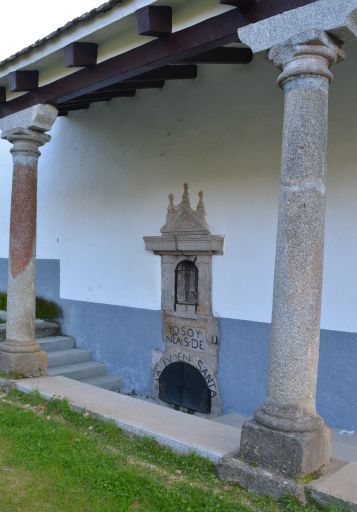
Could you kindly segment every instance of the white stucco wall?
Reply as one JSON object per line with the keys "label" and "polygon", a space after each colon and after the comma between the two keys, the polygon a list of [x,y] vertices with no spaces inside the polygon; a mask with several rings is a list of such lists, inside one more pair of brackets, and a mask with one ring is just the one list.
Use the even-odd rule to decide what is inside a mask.
{"label": "white stucco wall", "polygon": [[[180,200],[183,182],[189,182],[192,202],[196,202],[198,190],[204,189],[209,223],[214,233],[226,235],[225,255],[214,259],[213,290],[214,310],[218,316],[270,322],[274,263],[283,101],[283,94],[274,83],[278,71],[261,56],[249,66],[200,66],[198,79],[194,81],[167,82],[163,90],[140,91],[135,98],[125,98],[94,105],[87,111],[76,112],[58,120],[52,132],[53,141],[42,150],[39,174],[38,236],[38,257],[61,259],[61,296],[65,298],[153,309],[160,309],[160,258],[145,252],[142,236],[158,234],[164,222],[168,192],[174,192],[176,203]],[[348,60],[335,68],[336,79],[331,89],[328,202],[322,327],[330,329],[357,332],[357,273],[354,268],[357,257],[357,106],[355,94],[357,83],[357,45],[349,48]],[[8,142],[0,141],[0,257],[7,257],[10,198],[11,166]]]}

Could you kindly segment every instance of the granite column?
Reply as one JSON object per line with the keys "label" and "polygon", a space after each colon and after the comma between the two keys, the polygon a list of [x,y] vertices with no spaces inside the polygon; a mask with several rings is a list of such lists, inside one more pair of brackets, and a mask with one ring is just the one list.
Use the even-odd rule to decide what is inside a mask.
{"label": "granite column", "polygon": [[342,51],[324,31],[315,31],[314,36],[307,40],[300,36],[296,36],[286,43],[270,49],[269,57],[282,71],[278,80],[285,93],[282,158],[273,304],[268,396],[264,404],[256,411],[255,419],[246,423],[243,428],[241,442],[241,455],[246,461],[268,467],[290,476],[311,473],[330,462],[330,433],[316,410],[316,389],[319,349],[325,215],[327,136],[328,126],[328,93],[332,76],[330,68],[342,55]]}
{"label": "granite column", "polygon": [[51,137],[45,132],[50,130],[57,115],[57,109],[49,105],[38,105],[20,113],[1,120],[2,137],[10,142],[13,146],[11,150],[13,161],[13,174],[11,208],[7,308],[6,341],[0,346],[0,370],[7,372],[14,372],[27,376],[33,376],[45,374],[47,369],[47,355],[41,351],[35,337],[35,297],[36,220],[37,206],[37,166],[40,153],[38,148],[48,142]]}

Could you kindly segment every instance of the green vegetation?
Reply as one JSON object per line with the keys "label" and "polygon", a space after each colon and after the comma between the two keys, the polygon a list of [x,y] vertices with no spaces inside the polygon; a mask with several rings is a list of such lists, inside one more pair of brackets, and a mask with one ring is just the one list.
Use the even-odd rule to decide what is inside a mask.
{"label": "green vegetation", "polygon": [[[36,318],[50,321],[54,321],[59,319],[62,315],[61,309],[56,303],[52,302],[40,297],[36,297]],[[7,294],[0,291],[0,310],[6,310],[7,306]],[[0,320],[0,323],[5,323],[5,320]]]}
{"label": "green vegetation", "polygon": [[0,310],[6,310],[7,306],[7,294],[0,292]]}
{"label": "green vegetation", "polygon": [[59,319],[62,315],[60,307],[55,303],[47,300],[37,296],[36,301],[36,318],[50,321],[54,321]]}
{"label": "green vegetation", "polygon": [[9,372],[0,371],[0,378],[3,378],[12,380],[16,380],[23,379],[24,377],[24,375],[20,373],[14,372]]}
{"label": "green vegetation", "polygon": [[[278,503],[269,498],[250,494],[235,485],[220,481],[215,475],[214,467],[210,462],[195,455],[180,455],[160,446],[151,439],[130,437],[112,424],[98,421],[90,417],[88,413],[78,413],[71,411],[66,401],[54,400],[45,403],[37,393],[25,395],[13,390],[0,396],[0,512],[64,512],[114,512],[139,511],[152,512],[208,512],[212,511],[227,512],[317,512],[323,509],[312,503],[303,507],[290,497]],[[329,512],[337,509],[329,508]]]}
{"label": "green vegetation", "polygon": [[320,478],[321,476],[322,475],[318,472],[314,472],[306,475],[298,474],[297,474],[294,479],[297,483],[302,484],[307,484],[311,482]]}

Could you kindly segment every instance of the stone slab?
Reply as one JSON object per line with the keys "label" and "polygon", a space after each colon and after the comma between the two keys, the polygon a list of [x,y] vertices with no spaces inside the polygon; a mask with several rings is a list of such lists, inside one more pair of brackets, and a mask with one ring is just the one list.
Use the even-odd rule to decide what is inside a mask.
{"label": "stone slab", "polygon": [[111,420],[124,430],[137,435],[153,437],[161,444],[168,446],[177,451],[186,453],[194,452],[215,462],[221,461],[223,457],[236,453],[239,448],[239,432],[236,428],[191,415],[129,396],[98,388],[60,376],[18,380],[16,386],[20,391],[27,392],[37,389],[44,398],[49,399],[53,397],[65,397],[74,408],[84,409],[102,419]]}
{"label": "stone slab", "polygon": [[0,130],[4,131],[21,128],[30,129],[35,131],[44,132],[49,131],[57,117],[57,108],[51,105],[38,104],[8,116],[0,120]]}
{"label": "stone slab", "polygon": [[20,353],[22,352],[7,352],[0,349],[0,370],[6,373],[17,373],[26,376],[31,376],[46,375],[47,373],[48,357],[46,352],[42,351]]}
{"label": "stone slab", "polygon": [[324,466],[328,466],[330,462],[331,444],[331,435],[329,430],[324,426],[319,430],[311,432],[285,432],[268,428],[260,424],[253,420],[250,420],[244,424],[242,430],[240,448],[240,454],[245,461],[251,464],[257,464],[286,475],[292,477],[299,474],[309,474],[319,470]]}
{"label": "stone slab", "polygon": [[319,0],[310,4],[303,6],[246,26],[238,30],[238,35],[241,41],[251,47],[254,53],[263,51],[281,44],[300,33],[310,29],[318,29],[330,32],[343,42],[347,42],[357,36],[357,0]]}
{"label": "stone slab", "polygon": [[244,488],[250,491],[272,496],[275,499],[279,499],[284,496],[289,495],[296,496],[301,502],[305,502],[305,497],[304,486],[295,482],[291,479],[285,477],[265,468],[252,466],[235,457],[228,457],[216,466],[219,477],[227,481],[236,482]]}
{"label": "stone slab", "polygon": [[[269,495],[275,499],[279,499],[284,496],[288,495],[292,495],[298,498],[302,503],[306,502],[307,496],[312,494],[311,486],[318,486],[321,481],[330,480],[332,483],[330,491],[335,493],[338,486],[337,479],[335,484],[335,475],[339,475],[342,470],[347,467],[346,462],[332,459],[331,464],[323,469],[321,478],[310,485],[285,476],[278,472],[259,466],[253,466],[242,460],[237,457],[225,457],[217,466],[218,475],[225,480],[239,483],[244,488],[252,492]],[[323,502],[316,493],[315,498],[322,503],[336,503],[328,498]],[[341,486],[348,486],[350,480],[342,478]],[[346,506],[347,501],[341,498],[339,505]]]}
{"label": "stone slab", "polygon": [[324,505],[334,504],[343,506],[345,510],[357,511],[357,463],[350,463],[341,468],[340,470],[332,474],[326,476],[314,482],[307,486],[313,498],[314,498]]}

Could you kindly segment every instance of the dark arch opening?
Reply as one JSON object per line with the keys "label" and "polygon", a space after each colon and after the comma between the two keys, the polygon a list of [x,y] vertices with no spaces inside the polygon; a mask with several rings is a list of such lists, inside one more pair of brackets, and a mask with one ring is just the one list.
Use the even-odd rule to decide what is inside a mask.
{"label": "dark arch opening", "polygon": [[177,266],[175,272],[175,304],[191,305],[198,306],[198,269],[194,262],[187,260],[182,260]]}
{"label": "dark arch opening", "polygon": [[193,366],[187,363],[181,362],[177,362],[167,365],[159,377],[159,396],[160,400],[189,409],[208,414],[211,412],[211,394],[206,382],[200,372]]}

